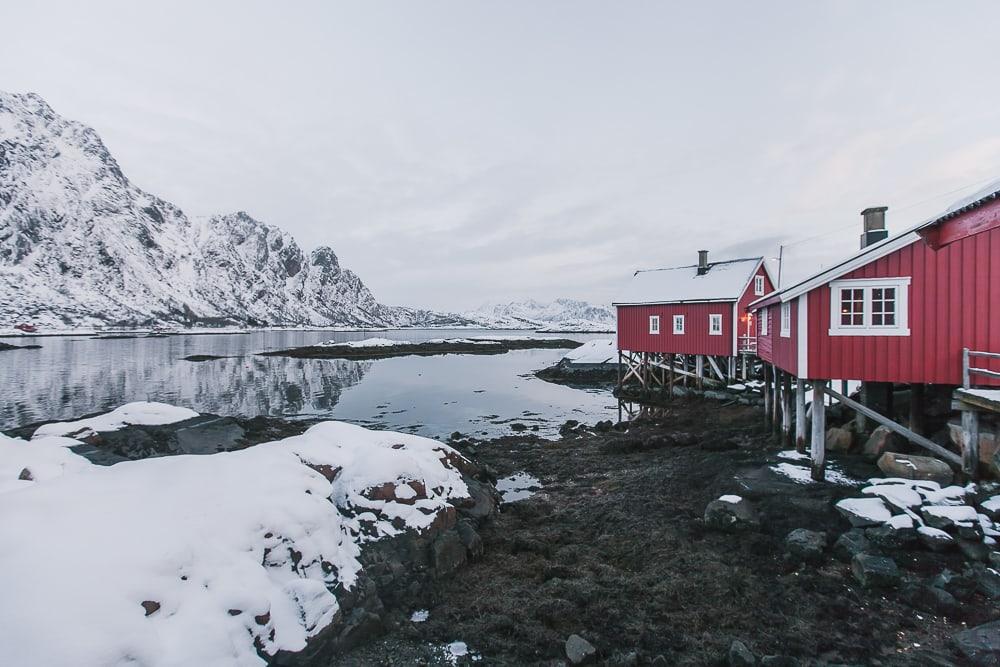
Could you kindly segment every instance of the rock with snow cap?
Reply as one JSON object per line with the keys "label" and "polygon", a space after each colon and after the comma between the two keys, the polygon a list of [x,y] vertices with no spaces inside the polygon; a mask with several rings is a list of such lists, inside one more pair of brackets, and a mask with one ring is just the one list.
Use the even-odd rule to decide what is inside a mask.
{"label": "rock with snow cap", "polygon": [[737,496],[728,495],[710,502],[706,508],[704,516],[705,524],[709,527],[719,530],[730,532],[736,532],[758,528],[760,523],[758,515],[755,509],[748,500]]}
{"label": "rock with snow cap", "polygon": [[850,521],[853,526],[860,527],[879,525],[891,519],[892,515],[881,498],[849,498],[838,502],[835,507],[844,516]]}
{"label": "rock with snow cap", "polygon": [[979,505],[981,511],[995,521],[1000,521],[1000,495],[994,495],[981,502]]}
{"label": "rock with snow cap", "polygon": [[880,497],[890,505],[902,510],[918,507],[924,502],[920,493],[916,490],[907,485],[899,484],[884,484],[870,486],[861,490],[863,494]]}
{"label": "rock with snow cap", "polygon": [[958,530],[963,528],[976,533],[980,531],[978,516],[974,508],[966,505],[959,506],[925,506],[921,508],[921,514],[927,526],[942,529],[953,529]]}
{"label": "rock with snow cap", "polygon": [[943,530],[927,526],[922,526],[917,529],[918,537],[922,543],[933,551],[945,551],[955,546],[956,542],[952,536]]}
{"label": "rock with snow cap", "polygon": [[886,452],[878,460],[877,465],[886,475],[914,480],[929,480],[944,485],[950,484],[953,479],[953,473],[950,467],[941,460],[930,457]]}

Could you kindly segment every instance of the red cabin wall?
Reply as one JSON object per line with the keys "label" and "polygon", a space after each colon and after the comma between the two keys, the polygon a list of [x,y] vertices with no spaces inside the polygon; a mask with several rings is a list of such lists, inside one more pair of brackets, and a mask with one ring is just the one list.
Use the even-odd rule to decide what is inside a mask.
{"label": "red cabin wall", "polygon": [[794,375],[798,375],[798,299],[793,299],[790,303],[790,315],[791,321],[790,334],[787,338],[780,335],[781,312],[781,304],[775,304],[768,308],[769,315],[773,329],[769,329],[769,337],[771,341],[770,361],[779,368]]}
{"label": "red cabin wall", "polygon": [[[733,356],[733,302],[710,303],[622,306],[618,306],[618,339],[619,349],[635,352],[649,352],[687,354],[702,354],[726,356]],[[709,314],[722,314],[722,335],[709,335]],[[673,334],[672,318],[674,314],[685,315],[685,333],[681,335]],[[660,315],[660,334],[649,334],[649,319],[651,315]]]}
{"label": "red cabin wall", "polygon": [[[766,308],[758,309],[755,315],[756,321],[754,325],[757,337],[757,356],[767,363],[774,363],[773,350],[773,312],[776,305],[771,305]],[[768,323],[767,335],[762,334],[765,318]]]}
{"label": "red cabin wall", "polygon": [[[746,335],[747,329],[747,318],[751,318],[750,325],[751,331],[754,336],[758,335],[759,324],[755,321],[756,315],[750,313],[748,309],[749,304],[762,297],[754,292],[754,284],[756,276],[763,276],[765,284],[764,295],[768,294],[775,290],[775,286],[771,281],[762,263],[748,284],[737,304],[737,323],[738,329],[737,334],[738,338]],[[758,347],[760,343],[758,338]]]}
{"label": "red cabin wall", "polygon": [[[935,251],[921,239],[848,274],[842,278],[912,277],[909,292],[909,337],[873,336],[829,336],[831,288],[826,284],[809,292],[808,373],[809,378],[833,378],[910,383],[961,384],[962,347],[1000,353],[1000,229],[993,229],[961,238]],[[1000,371],[1000,361],[981,359],[972,364]],[[977,376],[975,384],[1000,386],[1000,380]],[[963,216],[942,224],[963,226]],[[947,236],[952,230],[943,229],[941,234]]]}

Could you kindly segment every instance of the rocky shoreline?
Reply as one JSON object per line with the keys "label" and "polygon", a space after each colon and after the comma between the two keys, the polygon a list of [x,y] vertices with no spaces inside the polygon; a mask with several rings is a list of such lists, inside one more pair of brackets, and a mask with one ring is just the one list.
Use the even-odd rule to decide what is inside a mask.
{"label": "rocky shoreline", "polygon": [[279,356],[299,358],[370,360],[404,356],[429,356],[447,354],[501,354],[515,350],[544,349],[569,349],[578,347],[580,343],[569,339],[551,338],[495,338],[484,337],[475,339],[447,339],[419,342],[397,341],[387,341],[379,345],[360,345],[350,342],[321,344],[258,353],[262,356]]}

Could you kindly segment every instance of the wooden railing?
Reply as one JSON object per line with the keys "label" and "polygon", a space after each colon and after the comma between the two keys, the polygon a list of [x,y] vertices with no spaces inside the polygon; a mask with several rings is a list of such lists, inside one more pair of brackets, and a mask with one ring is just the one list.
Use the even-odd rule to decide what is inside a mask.
{"label": "wooden railing", "polygon": [[962,362],[963,366],[962,371],[962,376],[963,388],[968,389],[971,385],[972,375],[981,375],[1000,379],[1000,372],[984,368],[980,368],[971,366],[971,358],[1000,359],[1000,353],[996,353],[970,350],[969,348],[963,348]]}
{"label": "wooden railing", "polygon": [[743,335],[739,337],[739,353],[757,353],[757,339],[755,336]]}

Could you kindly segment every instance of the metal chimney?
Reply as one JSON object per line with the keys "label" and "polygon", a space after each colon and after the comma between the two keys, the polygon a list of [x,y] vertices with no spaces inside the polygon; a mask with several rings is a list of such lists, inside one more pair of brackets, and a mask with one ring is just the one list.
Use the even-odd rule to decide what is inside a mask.
{"label": "metal chimney", "polygon": [[865,248],[887,238],[888,234],[885,222],[885,213],[888,207],[883,206],[881,207],[873,207],[864,209],[861,213],[863,217],[863,231],[860,238],[860,248]]}
{"label": "metal chimney", "polygon": [[708,262],[708,250],[698,250],[698,263],[697,274],[702,275],[708,272],[709,267]]}

